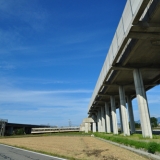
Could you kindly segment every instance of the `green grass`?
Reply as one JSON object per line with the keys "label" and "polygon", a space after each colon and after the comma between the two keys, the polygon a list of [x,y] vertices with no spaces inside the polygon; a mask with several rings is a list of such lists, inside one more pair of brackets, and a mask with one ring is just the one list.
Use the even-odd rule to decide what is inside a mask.
{"label": "green grass", "polygon": [[143,138],[142,135],[138,134],[134,134],[130,136],[125,136],[125,137],[122,135],[117,135],[102,133],[94,133],[94,136],[97,137],[98,137],[108,140],[121,144],[128,146],[134,147],[138,149],[144,149],[150,153],[160,152],[160,143],[155,142],[154,139],[154,138],[156,139],[160,139],[160,137],[156,136],[153,137],[153,139],[147,138]]}

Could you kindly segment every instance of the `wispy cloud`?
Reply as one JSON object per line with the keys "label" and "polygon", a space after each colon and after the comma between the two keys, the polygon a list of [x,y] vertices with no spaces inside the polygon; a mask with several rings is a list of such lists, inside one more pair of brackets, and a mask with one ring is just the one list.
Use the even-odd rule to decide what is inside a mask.
{"label": "wispy cloud", "polygon": [[[31,118],[35,116],[37,117],[41,117],[41,123],[43,123],[45,118],[47,118],[49,122],[50,121],[58,116],[61,117],[62,115],[67,118],[66,119],[70,117],[71,118],[73,119],[74,115],[75,114],[79,113],[79,115],[82,119],[82,115],[80,113],[84,112],[84,114],[87,113],[87,107],[90,97],[84,96],[79,97],[79,95],[90,94],[91,90],[80,89],[72,90],[63,90],[41,91],[37,91],[15,90],[9,90],[9,89],[5,91],[0,91],[0,103],[1,107],[0,111],[1,113],[1,117],[9,118],[9,116],[12,120],[18,121],[21,119],[23,122],[24,117],[29,117]],[[78,118],[76,123],[80,123],[80,119]],[[72,114],[69,116],[67,115]]]}
{"label": "wispy cloud", "polygon": [[[77,100],[73,99],[73,101],[71,97],[69,98],[71,99],[65,98],[67,96],[68,98],[68,94],[79,94],[90,93],[93,91],[91,90],[84,90],[81,89],[77,90],[63,90],[45,91],[30,91],[14,90],[0,91],[0,101],[3,102],[11,103],[12,102],[23,102],[32,103],[32,102],[36,103],[40,105],[45,104],[45,105],[49,104],[54,105],[62,105],[66,106],[67,104],[66,102],[71,102],[71,101],[75,103],[80,101],[82,100],[78,98]],[[64,104],[61,100],[61,99],[65,100],[65,102]],[[55,101],[56,99],[56,103]],[[52,103],[53,102],[55,103]]]}
{"label": "wispy cloud", "polygon": [[[0,10],[3,17],[7,19],[12,17],[14,20],[15,18],[23,22],[24,22],[30,26],[36,31],[40,29],[40,30],[44,29],[45,22],[47,21],[48,14],[46,10],[40,5],[37,2],[36,4],[38,7],[36,6],[38,9],[35,11],[35,3],[34,2],[30,3],[30,1],[28,1],[20,0],[22,1],[16,0],[13,2],[12,0],[4,1],[6,0],[1,0],[0,5]],[[13,25],[16,26],[16,24]],[[22,11],[23,9],[23,13]]]}
{"label": "wispy cloud", "polygon": [[15,69],[15,66],[13,64],[3,61],[5,62],[1,62],[0,65],[0,70],[6,70]]}
{"label": "wispy cloud", "polygon": [[[8,76],[1,74],[0,83],[0,90],[14,90],[11,88],[15,88],[15,86],[23,85],[24,87],[27,84],[35,87],[40,85],[42,90],[43,87],[41,86],[47,86],[45,85],[52,87],[50,86],[60,85],[69,88],[66,86],[71,85],[77,85],[75,86],[84,85],[88,85],[93,83],[93,81],[85,80],[81,79],[77,80],[78,79],[65,80],[53,78],[45,78],[39,77],[41,78],[35,77],[22,77],[16,76],[18,77],[13,77],[9,75]],[[82,89],[76,89],[80,91],[84,90]],[[59,91],[63,91],[61,90],[56,90]],[[76,91],[74,90],[69,90],[72,91]],[[92,91],[90,90],[85,90],[88,91]],[[66,91],[65,89],[64,91]]]}

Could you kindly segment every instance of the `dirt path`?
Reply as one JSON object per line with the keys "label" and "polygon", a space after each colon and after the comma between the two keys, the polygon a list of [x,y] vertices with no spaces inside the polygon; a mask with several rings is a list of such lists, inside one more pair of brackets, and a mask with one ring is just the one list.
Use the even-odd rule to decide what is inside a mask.
{"label": "dirt path", "polygon": [[43,151],[59,155],[63,155],[69,157],[73,157],[78,159],[87,160],[146,160],[147,158],[142,157],[130,151],[124,149],[105,142],[104,142],[93,137],[72,136],[49,136],[45,137],[38,137],[18,138],[14,138],[0,139],[0,143],[4,143],[10,145],[15,145],[21,147],[26,147],[34,150]]}

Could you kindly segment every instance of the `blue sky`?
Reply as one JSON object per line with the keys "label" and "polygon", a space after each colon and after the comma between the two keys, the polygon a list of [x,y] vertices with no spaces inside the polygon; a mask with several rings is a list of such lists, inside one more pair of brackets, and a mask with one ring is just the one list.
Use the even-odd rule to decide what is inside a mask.
{"label": "blue sky", "polygon": [[[45,0],[1,0],[0,3],[0,87],[0,118],[4,118],[10,120],[8,122],[38,124],[46,124],[62,126],[67,126],[70,118],[72,125],[79,125],[87,115],[88,105],[106,55],[119,21],[126,2],[126,0],[115,0],[114,2],[103,0]],[[159,100],[158,93],[160,89],[156,88],[149,91],[149,102],[152,109],[151,114],[159,117],[154,107],[158,106]],[[138,119],[137,103],[134,101],[135,118]],[[152,99],[155,93],[158,99]]]}

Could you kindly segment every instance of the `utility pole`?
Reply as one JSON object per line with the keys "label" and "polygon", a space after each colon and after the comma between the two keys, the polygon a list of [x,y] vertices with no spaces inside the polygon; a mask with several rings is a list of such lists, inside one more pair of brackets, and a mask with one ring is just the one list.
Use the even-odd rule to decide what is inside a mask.
{"label": "utility pole", "polygon": [[4,136],[5,132],[5,128],[6,124],[8,121],[9,120],[6,120],[0,119],[0,136]]}

